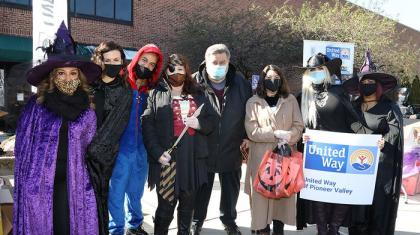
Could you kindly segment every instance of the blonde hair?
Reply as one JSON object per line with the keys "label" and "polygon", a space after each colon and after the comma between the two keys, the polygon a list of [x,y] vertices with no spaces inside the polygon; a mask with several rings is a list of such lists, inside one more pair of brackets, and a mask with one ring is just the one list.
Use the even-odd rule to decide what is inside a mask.
{"label": "blonde hair", "polygon": [[[54,68],[49,74],[48,79],[43,79],[37,87],[37,97],[36,101],[38,104],[42,104],[45,100],[45,93],[49,93],[53,92],[54,88],[56,87],[54,81],[55,78],[57,78],[58,70],[58,68]],[[85,76],[79,68],[78,71],[78,78],[81,82],[81,86],[84,91],[89,95],[90,87]]]}
{"label": "blonde hair", "polygon": [[[302,77],[302,87],[301,108],[302,116],[306,127],[316,128],[317,124],[317,115],[314,97],[315,93],[314,89],[313,89],[311,80],[309,79],[311,70],[307,69],[304,73]],[[326,89],[329,86],[334,82],[326,66],[320,66],[324,72],[326,77],[323,84]]]}

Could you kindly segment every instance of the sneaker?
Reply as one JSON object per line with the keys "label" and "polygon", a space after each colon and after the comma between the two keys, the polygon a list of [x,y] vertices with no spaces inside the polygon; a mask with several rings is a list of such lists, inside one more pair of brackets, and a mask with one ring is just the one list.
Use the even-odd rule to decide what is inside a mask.
{"label": "sneaker", "polygon": [[126,234],[127,235],[148,235],[148,234],[144,229],[141,224],[139,227],[135,228],[127,229]]}

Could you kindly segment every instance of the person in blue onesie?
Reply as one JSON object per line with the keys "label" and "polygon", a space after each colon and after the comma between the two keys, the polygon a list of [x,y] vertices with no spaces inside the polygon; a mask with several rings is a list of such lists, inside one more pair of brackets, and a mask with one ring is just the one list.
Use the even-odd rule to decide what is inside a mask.
{"label": "person in blue onesie", "polygon": [[109,233],[114,235],[120,235],[124,234],[124,228],[127,228],[126,235],[143,235],[148,233],[143,228],[143,216],[142,212],[141,201],[148,172],[147,154],[143,142],[140,119],[146,105],[149,90],[156,84],[162,67],[163,59],[163,55],[160,49],[156,45],[148,44],[140,49],[127,67],[128,77],[128,82],[133,90],[133,99],[129,122],[120,141],[120,147],[110,182],[108,203],[109,213]]}

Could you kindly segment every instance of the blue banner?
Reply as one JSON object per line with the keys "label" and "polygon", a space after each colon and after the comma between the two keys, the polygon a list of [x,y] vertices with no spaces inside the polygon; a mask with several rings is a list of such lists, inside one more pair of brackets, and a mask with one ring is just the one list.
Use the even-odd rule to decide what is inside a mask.
{"label": "blue banner", "polygon": [[374,174],[375,168],[375,157],[377,153],[377,147],[367,146],[355,146],[339,144],[324,143],[320,142],[308,141],[305,146],[306,155],[305,168],[309,169],[332,172],[339,173],[371,174]]}

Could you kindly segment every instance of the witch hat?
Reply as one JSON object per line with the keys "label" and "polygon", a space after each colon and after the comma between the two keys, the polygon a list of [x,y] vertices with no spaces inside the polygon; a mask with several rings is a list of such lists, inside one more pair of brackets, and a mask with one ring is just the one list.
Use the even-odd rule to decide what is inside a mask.
{"label": "witch hat", "polygon": [[91,83],[100,77],[102,71],[101,67],[92,62],[88,59],[78,56],[76,56],[75,43],[63,21],[58,29],[56,34],[56,38],[53,44],[48,47],[43,49],[48,57],[46,61],[28,71],[26,76],[28,81],[31,85],[36,86],[43,80],[48,78],[48,76],[52,70],[56,68],[69,67],[75,67],[81,70],[85,76],[88,83]]}
{"label": "witch hat", "polygon": [[377,67],[373,61],[371,55],[371,50],[367,49],[365,53],[365,58],[363,63],[360,69],[360,73],[345,82],[344,82],[343,86],[347,89],[350,94],[355,95],[360,95],[359,88],[359,84],[362,80],[367,79],[371,79],[377,82],[381,83],[384,93],[393,89],[397,86],[397,78],[392,75],[380,72],[377,72]]}

